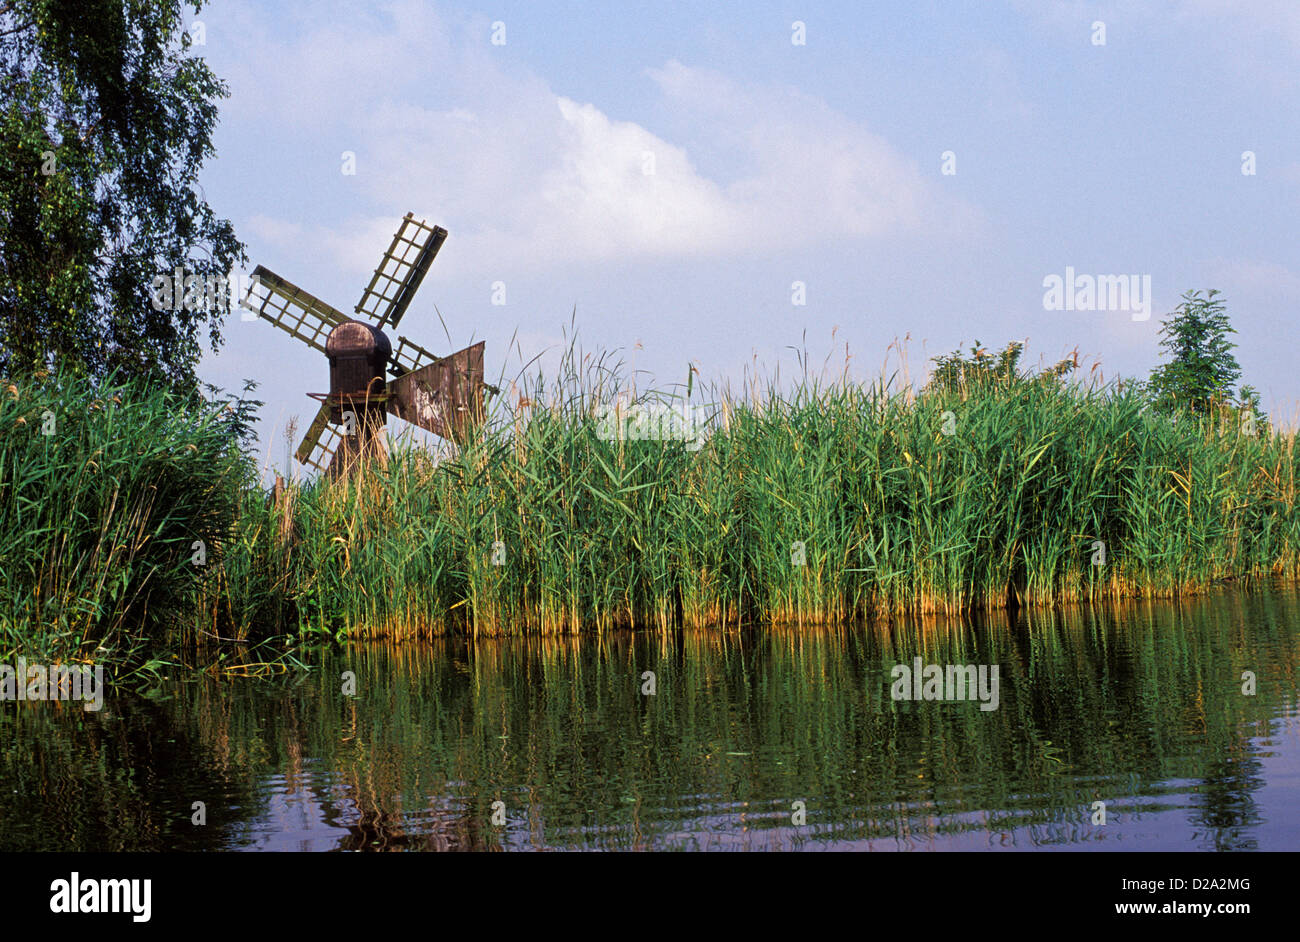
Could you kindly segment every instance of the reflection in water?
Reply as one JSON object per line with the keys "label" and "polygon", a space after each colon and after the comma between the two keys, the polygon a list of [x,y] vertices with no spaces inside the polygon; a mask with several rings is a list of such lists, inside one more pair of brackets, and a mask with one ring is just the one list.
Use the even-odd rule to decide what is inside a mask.
{"label": "reflection in water", "polygon": [[[1300,656],[1300,594],[1289,588],[1249,595],[965,623],[924,620],[875,630],[778,631],[438,643],[317,653],[313,671],[277,681],[188,679],[154,700],[111,694],[98,715],[61,703],[0,703],[0,850],[264,849],[277,850],[724,849],[1296,849],[1300,844],[1300,791],[1296,669]],[[928,664],[997,664],[1000,674],[999,709],[981,712],[978,701],[893,701],[890,669],[916,657]],[[1242,695],[1242,672],[1258,675],[1258,695]],[[342,695],[344,671],[356,673],[356,696]],[[191,824],[196,801],[206,805],[207,825]],[[642,694],[644,671],[655,672],[655,695]],[[1105,802],[1106,824],[1094,823],[1094,802]]]}

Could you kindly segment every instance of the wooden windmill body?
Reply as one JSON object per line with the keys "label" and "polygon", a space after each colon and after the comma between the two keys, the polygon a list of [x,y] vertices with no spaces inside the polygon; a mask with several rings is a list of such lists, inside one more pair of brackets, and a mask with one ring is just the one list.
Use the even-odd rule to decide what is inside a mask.
{"label": "wooden windmill body", "polygon": [[295,454],[300,463],[337,476],[356,466],[360,458],[382,454],[384,428],[389,414],[445,438],[460,442],[483,417],[483,380],[484,343],[478,343],[446,357],[438,357],[401,335],[395,350],[383,328],[398,325],[448,233],[445,229],[419,221],[407,212],[351,318],[259,264],[253,273],[252,284],[242,304],[329,358],[330,390],[328,394],[308,394],[322,403]]}

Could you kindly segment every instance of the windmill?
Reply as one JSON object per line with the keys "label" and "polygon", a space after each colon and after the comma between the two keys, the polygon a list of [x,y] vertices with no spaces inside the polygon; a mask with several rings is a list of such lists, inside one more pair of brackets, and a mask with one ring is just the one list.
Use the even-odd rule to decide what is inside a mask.
{"label": "windmill", "polygon": [[448,233],[407,213],[356,307],[351,318],[259,264],[242,305],[330,359],[330,393],[308,393],[322,403],[294,455],[300,463],[335,476],[346,472],[359,456],[382,449],[382,432],[388,413],[452,441],[460,441],[483,416],[483,389],[496,390],[483,384],[484,345],[483,341],[441,359],[402,335],[395,350],[383,329],[398,326]]}

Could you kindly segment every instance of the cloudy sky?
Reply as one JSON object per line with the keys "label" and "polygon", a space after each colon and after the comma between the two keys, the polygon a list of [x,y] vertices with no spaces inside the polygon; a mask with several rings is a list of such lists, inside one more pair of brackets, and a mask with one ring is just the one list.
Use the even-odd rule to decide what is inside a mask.
{"label": "cloudy sky", "polygon": [[[911,377],[923,379],[927,358],[977,340],[990,347],[1027,339],[1032,362],[1078,352],[1108,375],[1145,375],[1157,361],[1160,322],[1187,289],[1222,289],[1238,335],[1238,360],[1271,411],[1290,421],[1300,394],[1295,361],[1300,307],[1300,107],[1300,4],[1290,0],[1154,0],[1150,2],[737,2],[592,4],[588,2],[388,3],[214,1],[201,14],[204,56],[231,88],[202,181],[209,201],[247,243],[250,257],[349,313],[407,210],[451,232],[400,331],[440,353],[486,339],[489,378],[514,376],[523,361],[563,346],[571,318],[586,350],[618,350],[647,383],[678,383],[692,363],[706,379],[740,381],[746,369],[797,371],[794,347],[841,370],[847,349],[855,376],[874,378],[905,337]],[[251,377],[265,402],[262,440],[273,464],[284,463],[283,423],[315,414],[304,393],[328,388],[325,360],[263,322],[233,318],[220,354],[204,359],[202,377],[232,390]],[[1044,279],[1080,276],[1149,275],[1151,310],[1046,310]]]}

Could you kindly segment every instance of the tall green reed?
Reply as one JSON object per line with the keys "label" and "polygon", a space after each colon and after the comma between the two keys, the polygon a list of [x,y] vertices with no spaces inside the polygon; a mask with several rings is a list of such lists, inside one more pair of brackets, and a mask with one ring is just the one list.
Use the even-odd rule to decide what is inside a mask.
{"label": "tall green reed", "polygon": [[53,659],[74,658],[129,662],[157,652],[185,626],[193,624],[200,582],[227,552],[248,491],[255,484],[255,465],[240,451],[241,424],[248,418],[246,404],[205,401],[110,378],[99,382],[67,376],[48,376],[28,382],[0,381],[0,653],[18,652]]}
{"label": "tall green reed", "polygon": [[1296,574],[1300,538],[1294,435],[1249,436],[1227,418],[1177,423],[1150,413],[1138,392],[1116,386],[1012,382],[915,390],[904,382],[801,379],[790,389],[751,381],[739,395],[713,389],[700,393],[709,425],[701,448],[667,436],[609,435],[611,411],[655,416],[655,402],[680,407],[684,392],[637,392],[616,363],[569,350],[555,379],[517,380],[481,431],[458,450],[435,455],[406,446],[347,480],[291,487],[281,502],[253,514],[279,516],[280,545],[253,570],[278,573],[280,597],[302,627],[361,635],[560,633],[625,626],[710,627],[751,623],[811,624],[877,618],[907,612],[946,612],[1197,592],[1219,582]]}

